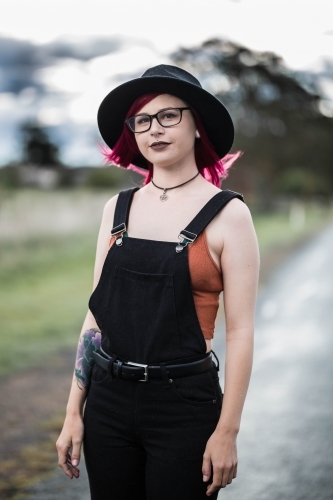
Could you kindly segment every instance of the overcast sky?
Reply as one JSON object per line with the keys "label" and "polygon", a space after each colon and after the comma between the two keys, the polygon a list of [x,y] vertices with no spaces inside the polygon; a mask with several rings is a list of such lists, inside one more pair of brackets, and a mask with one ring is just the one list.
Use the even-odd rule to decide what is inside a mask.
{"label": "overcast sky", "polygon": [[[148,67],[168,61],[168,54],[179,47],[190,47],[213,37],[225,37],[255,50],[269,50],[281,55],[290,69],[322,71],[325,59],[333,61],[333,0],[205,0],[201,2],[193,0],[134,0],[85,2],[81,0],[3,0],[1,6],[0,29],[0,108],[0,132],[0,164],[11,159],[16,148],[11,128],[18,119],[35,113],[39,120],[47,126],[66,124],[66,137],[71,126],[73,141],[69,145],[58,130],[59,140],[64,142],[64,160],[72,164],[82,164],[83,158],[98,161],[92,152],[95,147],[92,138],[87,146],[83,127],[78,134],[75,124],[86,128],[86,138],[94,131],[97,140],[96,115],[98,105],[107,92],[123,80],[139,74]],[[333,82],[326,78],[323,82],[325,92],[333,98]],[[24,78],[18,79],[17,74],[24,66]]]}
{"label": "overcast sky", "polygon": [[84,2],[80,0],[3,0],[1,10],[0,33],[40,42],[48,42],[61,35],[119,35],[131,36],[152,42],[159,51],[167,53],[180,45],[190,45],[198,43],[209,37],[224,35],[253,49],[274,51],[282,55],[288,64],[295,68],[303,68],[314,63],[321,56],[333,56],[333,0],[205,0],[201,2],[192,0],[127,0],[115,1],[95,0],[91,2]]}

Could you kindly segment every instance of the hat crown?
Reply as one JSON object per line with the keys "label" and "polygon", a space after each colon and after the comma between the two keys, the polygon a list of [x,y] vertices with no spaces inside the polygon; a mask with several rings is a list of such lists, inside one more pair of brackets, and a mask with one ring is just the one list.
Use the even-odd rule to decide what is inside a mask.
{"label": "hat crown", "polygon": [[178,67],[170,65],[165,65],[163,64],[150,68],[144,72],[141,78],[154,77],[161,77],[172,78],[181,81],[190,83],[202,88],[200,82],[192,75],[188,72]]}

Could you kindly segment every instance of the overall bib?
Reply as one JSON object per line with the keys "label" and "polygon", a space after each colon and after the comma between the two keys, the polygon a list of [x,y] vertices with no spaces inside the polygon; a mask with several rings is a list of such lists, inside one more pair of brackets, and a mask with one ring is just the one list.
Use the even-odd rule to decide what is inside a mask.
{"label": "overall bib", "polygon": [[[147,365],[161,365],[161,379],[142,381],[124,380],[94,364],[84,415],[85,425],[84,450],[92,500],[205,500],[207,484],[202,481],[202,459],[206,444],[217,424],[222,406],[222,393],[215,364],[201,374],[170,379],[166,368],[167,364],[188,363],[207,357],[206,344],[195,309],[188,262],[188,246],[234,196],[244,201],[242,194],[226,190],[217,193],[202,209],[181,233],[180,243],[151,240],[128,237],[126,231],[132,198],[137,188],[120,192],[116,206],[112,233],[117,237],[106,258],[99,282],[89,301],[89,306],[102,333],[102,348],[106,353],[123,361]],[[217,498],[217,493],[210,498]]]}

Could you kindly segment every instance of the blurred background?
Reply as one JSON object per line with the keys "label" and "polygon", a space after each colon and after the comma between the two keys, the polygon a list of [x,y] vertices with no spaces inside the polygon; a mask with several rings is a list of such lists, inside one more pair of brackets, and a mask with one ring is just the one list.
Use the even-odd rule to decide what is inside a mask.
{"label": "blurred background", "polygon": [[[196,76],[204,86],[226,105],[235,123],[236,139],[232,151],[243,150],[243,156],[235,163],[222,187],[243,193],[252,214],[260,245],[261,263],[257,318],[257,336],[254,375],[245,409],[239,450],[241,462],[239,478],[222,493],[228,498],[279,500],[283,498],[324,500],[333,498],[332,465],[332,342],[333,264],[333,6],[331,0],[272,0],[207,0],[203,3],[170,0],[162,5],[150,0],[108,3],[97,0],[91,6],[80,1],[4,0],[0,20],[0,374],[0,499],[54,499],[89,498],[85,474],[77,485],[54,473],[56,465],[54,443],[62,424],[78,338],[91,289],[96,240],[104,204],[115,192],[142,182],[140,175],[104,164],[98,145],[102,144],[95,117],[100,102],[112,88],[143,73],[149,67],[162,63],[179,65]],[[215,348],[223,359],[223,305],[221,301]]]}

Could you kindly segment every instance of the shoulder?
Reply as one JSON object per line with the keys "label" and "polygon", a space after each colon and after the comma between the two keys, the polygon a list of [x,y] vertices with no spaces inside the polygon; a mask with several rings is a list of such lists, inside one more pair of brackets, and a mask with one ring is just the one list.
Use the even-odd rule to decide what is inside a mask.
{"label": "shoulder", "polygon": [[104,208],[103,212],[107,214],[113,212],[114,212],[119,195],[119,193],[115,195],[108,200],[105,205]]}
{"label": "shoulder", "polygon": [[222,247],[223,249],[223,253],[229,258],[231,254],[238,257],[243,256],[242,258],[248,257],[252,255],[253,259],[256,259],[258,255],[258,242],[252,216],[248,206],[240,199],[235,197],[230,200],[221,212],[217,219],[218,229],[223,241]]}
{"label": "shoulder", "polygon": [[218,213],[214,218],[211,224],[213,226],[215,234],[221,234],[221,230],[225,235],[229,233],[229,229],[235,230],[242,227],[252,225],[252,218],[251,213],[248,207],[244,201],[237,197],[232,197],[226,204]]}
{"label": "shoulder", "polygon": [[218,219],[220,219],[223,224],[231,225],[235,228],[235,225],[240,225],[252,223],[252,218],[251,213],[248,207],[244,201],[237,197],[234,197],[228,202],[220,213]]}
{"label": "shoulder", "polygon": [[227,203],[214,218],[208,226],[206,230],[208,243],[211,250],[218,258],[221,256],[223,248],[233,242],[237,245],[244,245],[249,238],[253,238],[254,232],[254,228],[251,214],[249,209],[245,202],[238,198],[235,197],[230,200]]}
{"label": "shoulder", "polygon": [[107,201],[104,207],[103,212],[102,221],[102,225],[106,223],[110,225],[111,224],[112,224],[116,206],[119,195],[120,194],[116,194]]}

